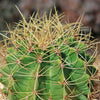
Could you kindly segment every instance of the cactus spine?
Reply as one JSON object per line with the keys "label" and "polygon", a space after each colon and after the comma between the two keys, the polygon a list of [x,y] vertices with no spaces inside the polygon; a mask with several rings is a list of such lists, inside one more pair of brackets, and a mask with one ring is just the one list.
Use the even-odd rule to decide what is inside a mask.
{"label": "cactus spine", "polygon": [[[8,42],[7,46],[11,44],[12,45],[11,47],[7,47],[7,51],[6,60],[7,64],[3,65],[0,70],[0,82],[5,85],[4,86],[3,93],[7,94],[8,100],[87,100],[87,96],[90,94],[91,90],[89,87],[90,82],[91,82],[90,78],[95,72],[96,71],[92,64],[94,60],[93,56],[90,56],[87,52],[88,47],[84,40],[84,36],[79,36],[80,23],[77,23],[79,22],[63,25],[60,20],[62,19],[62,15],[58,15],[57,12],[52,16],[50,14],[48,19],[45,13],[42,18],[38,17],[38,12],[33,19],[31,16],[29,23],[28,21],[27,23],[23,16],[23,21],[19,22],[13,31],[9,30],[10,36],[10,38],[8,38]],[[73,26],[75,27],[70,27]]]}

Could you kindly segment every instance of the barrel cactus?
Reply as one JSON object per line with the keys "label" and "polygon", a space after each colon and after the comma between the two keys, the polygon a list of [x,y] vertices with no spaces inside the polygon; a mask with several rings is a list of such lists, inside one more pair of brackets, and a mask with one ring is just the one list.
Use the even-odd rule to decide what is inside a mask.
{"label": "barrel cactus", "polygon": [[91,43],[89,46],[88,41],[89,36],[86,40],[86,34],[85,36],[80,32],[80,28],[81,26],[80,22],[62,24],[62,19],[63,15],[58,15],[56,11],[55,12],[54,16],[50,14],[48,18],[44,13],[43,17],[39,17],[38,12],[33,19],[33,17],[31,17],[29,22],[26,21],[25,18],[17,24],[13,31],[9,29],[8,35],[9,33],[11,37],[3,36],[6,37],[5,44],[7,48],[6,63],[6,64],[1,66],[0,73],[0,81],[4,86],[3,90],[1,91],[6,95],[8,100],[87,100],[92,90],[92,86],[93,82],[90,78],[96,73],[96,69],[92,65],[94,61],[94,56],[89,55],[87,51],[91,46]]}

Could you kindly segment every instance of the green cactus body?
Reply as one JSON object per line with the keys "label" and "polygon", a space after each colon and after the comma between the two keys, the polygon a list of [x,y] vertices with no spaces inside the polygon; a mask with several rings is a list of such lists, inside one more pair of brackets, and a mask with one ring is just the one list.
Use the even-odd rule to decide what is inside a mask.
{"label": "green cactus body", "polygon": [[[45,14],[43,18],[44,19],[39,18],[39,16],[37,20],[38,13],[35,18],[31,18],[30,22],[28,24],[25,20],[15,28],[15,30],[11,32],[11,44],[13,44],[13,47],[8,47],[7,50],[7,57],[6,55],[7,64],[0,69],[0,73],[2,74],[2,77],[0,77],[0,82],[5,86],[3,90],[3,93],[7,94],[8,100],[87,100],[87,96],[89,95],[91,91],[88,85],[89,85],[90,77],[91,77],[90,73],[92,73],[92,70],[96,71],[94,67],[93,66],[88,68],[89,67],[85,65],[88,63],[88,65],[93,63],[94,58],[90,56],[87,52],[87,46],[83,41],[75,39],[73,36],[76,30],[75,29],[71,29],[71,25],[76,25],[74,24],[70,24],[64,25],[59,21],[61,17],[56,14],[52,17],[50,16],[48,20]],[[91,62],[88,62],[90,58],[91,58]],[[87,70],[89,69],[90,71]]]}

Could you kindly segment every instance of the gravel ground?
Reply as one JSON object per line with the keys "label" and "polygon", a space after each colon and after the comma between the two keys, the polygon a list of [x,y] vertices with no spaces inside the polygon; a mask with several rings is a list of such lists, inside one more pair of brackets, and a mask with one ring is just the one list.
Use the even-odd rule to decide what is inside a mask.
{"label": "gravel ground", "polygon": [[[96,75],[97,81],[95,81],[95,86],[96,94],[95,92],[93,96],[95,97],[93,98],[97,98],[94,100],[100,100],[100,43],[98,45],[98,51],[96,59],[94,63],[94,65],[98,71]],[[98,37],[98,42],[100,42],[100,37],[99,39]]]}

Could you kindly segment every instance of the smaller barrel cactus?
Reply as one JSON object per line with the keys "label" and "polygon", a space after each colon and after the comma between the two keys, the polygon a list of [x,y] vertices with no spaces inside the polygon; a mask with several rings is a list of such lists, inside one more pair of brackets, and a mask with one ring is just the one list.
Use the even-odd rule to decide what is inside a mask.
{"label": "smaller barrel cactus", "polygon": [[6,63],[6,64],[1,67],[0,72],[0,82],[5,85],[2,91],[2,92],[7,95],[8,100],[87,100],[92,90],[91,86],[92,88],[93,81],[91,81],[91,77],[96,73],[96,69],[92,65],[94,61],[94,56],[89,55],[87,51],[91,46],[88,41],[89,35],[85,35],[81,33],[80,34],[80,29],[81,25],[79,22],[62,24],[61,20],[62,20],[63,15],[58,15],[56,11],[55,12],[54,16],[53,14],[52,16],[50,12],[48,19],[45,13],[41,19],[37,13],[34,18],[31,17],[29,22],[26,22],[25,18],[23,16],[23,20],[19,22],[13,31],[9,30],[10,36],[10,37],[5,36],[8,43],[6,43],[7,48]]}

